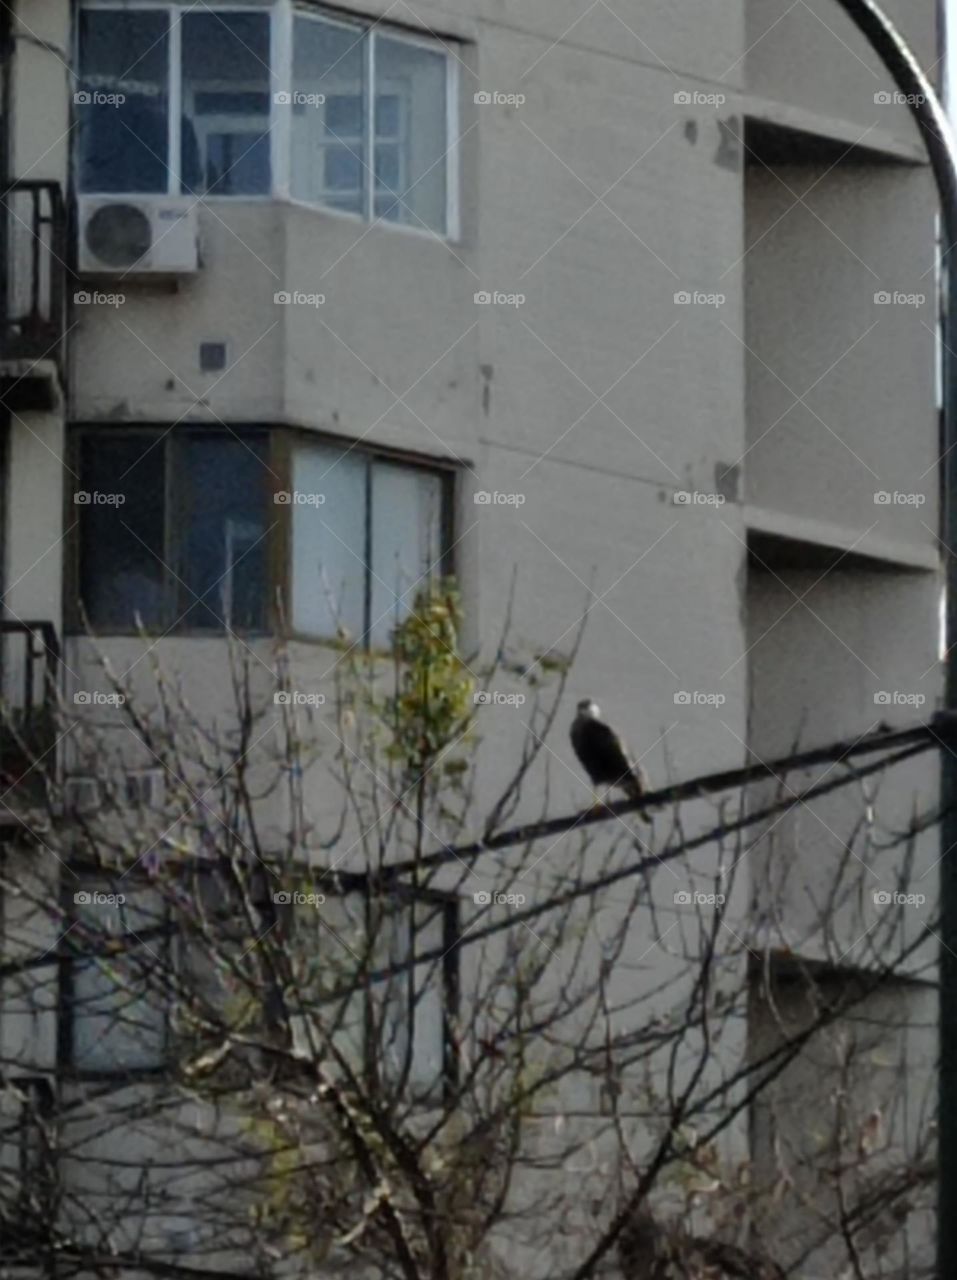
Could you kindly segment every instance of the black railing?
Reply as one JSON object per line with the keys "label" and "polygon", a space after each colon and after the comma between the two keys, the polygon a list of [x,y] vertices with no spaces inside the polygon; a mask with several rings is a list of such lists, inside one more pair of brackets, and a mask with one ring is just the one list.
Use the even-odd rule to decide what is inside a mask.
{"label": "black railing", "polygon": [[66,231],[65,206],[60,186],[56,181],[23,179],[12,182],[0,197],[0,359],[53,359],[60,365],[64,330],[66,269],[65,264]]}
{"label": "black railing", "polygon": [[47,621],[0,620],[0,825],[14,819],[16,809],[40,803],[45,793],[45,780],[56,772],[56,720],[57,688],[60,647],[55,628]]}

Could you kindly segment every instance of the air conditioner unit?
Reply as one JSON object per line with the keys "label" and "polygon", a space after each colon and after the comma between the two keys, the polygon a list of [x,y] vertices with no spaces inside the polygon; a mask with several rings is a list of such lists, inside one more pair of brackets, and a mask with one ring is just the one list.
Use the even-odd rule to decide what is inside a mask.
{"label": "air conditioner unit", "polygon": [[163,805],[165,797],[165,779],[162,771],[158,769],[126,772],[124,779],[126,804],[131,807],[156,809]]}
{"label": "air conditioner unit", "polygon": [[178,275],[196,272],[198,268],[198,223],[195,199],[157,196],[112,197],[80,195],[77,208],[78,268],[81,273],[97,275]]}
{"label": "air conditioner unit", "polygon": [[99,809],[101,805],[101,792],[98,780],[90,776],[75,775],[64,780],[64,807],[67,812],[79,815],[89,814]]}

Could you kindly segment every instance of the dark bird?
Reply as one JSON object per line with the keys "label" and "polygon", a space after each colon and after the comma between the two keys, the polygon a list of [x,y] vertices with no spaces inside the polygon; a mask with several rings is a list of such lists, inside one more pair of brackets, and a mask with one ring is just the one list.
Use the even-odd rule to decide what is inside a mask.
{"label": "dark bird", "polygon": [[[571,742],[575,753],[595,788],[621,787],[633,799],[640,799],[649,789],[647,776],[639,764],[631,760],[626,744],[619,734],[602,720],[599,706],[592,700],[586,699],[577,703],[577,713],[570,730]],[[651,821],[643,814],[644,821]]]}

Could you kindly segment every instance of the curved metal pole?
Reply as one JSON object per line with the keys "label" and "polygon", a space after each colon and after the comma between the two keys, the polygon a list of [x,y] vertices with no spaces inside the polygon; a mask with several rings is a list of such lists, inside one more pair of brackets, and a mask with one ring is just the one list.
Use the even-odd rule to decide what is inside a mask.
{"label": "curved metal pole", "polygon": [[[946,599],[945,707],[957,709],[957,263],[949,256],[957,244],[957,153],[941,101],[892,21],[870,0],[837,0],[860,30],[908,101],[928,152],[940,198],[945,280],[942,303],[943,343],[943,403],[941,421],[940,499],[940,536],[945,569]],[[957,1275],[957,756],[946,747],[941,754],[941,805],[940,919],[941,941],[939,968],[939,1043],[937,1280],[953,1280]]]}

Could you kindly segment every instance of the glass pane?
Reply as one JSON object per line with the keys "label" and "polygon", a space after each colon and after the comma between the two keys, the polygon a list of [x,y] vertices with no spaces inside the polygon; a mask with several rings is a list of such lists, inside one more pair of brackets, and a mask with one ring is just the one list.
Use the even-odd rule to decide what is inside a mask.
{"label": "glass pane", "polygon": [[399,137],[400,102],[396,95],[384,94],[379,93],[376,99],[376,121],[375,128],[377,139],[390,139]]}
{"label": "glass pane", "polygon": [[140,620],[148,628],[157,628],[164,620],[164,530],[165,490],[164,467],[165,446],[154,433],[125,434],[102,431],[82,436],[79,485],[74,495],[75,513],[79,520],[79,594],[92,626],[97,630],[130,629]]}
{"label": "glass pane", "polygon": [[322,445],[301,444],[293,454],[292,566],[293,628],[305,634],[331,638],[343,627],[352,640],[361,637],[364,631],[366,579],[366,461],[360,453]]}
{"label": "glass pane", "polygon": [[[363,213],[366,183],[364,125],[366,37],[359,26],[344,25],[297,14],[294,19],[292,91],[287,95],[292,113],[291,136],[291,190],[294,197],[313,203],[327,204],[356,213]],[[354,177],[347,195],[343,193],[344,156],[351,153]]]}
{"label": "glass pane", "polygon": [[[383,1001],[380,1055],[388,1077],[395,1081],[402,1078],[411,1041],[408,1081],[418,1091],[430,1089],[440,1081],[443,1065],[443,1013],[444,999],[441,962],[430,961],[416,967],[413,991],[409,990],[407,974],[401,973],[372,988],[373,1000]],[[405,963],[411,958],[413,936],[416,956],[443,950],[444,924],[442,911],[436,904],[419,902],[413,908],[411,903],[390,907],[380,918],[376,940],[380,953],[379,962],[383,967]]]}
{"label": "glass pane", "polygon": [[375,49],[377,116],[381,115],[387,138],[398,138],[399,170],[396,183],[387,183],[401,200],[394,210],[395,220],[443,233],[446,229],[447,179],[446,151],[451,140],[447,137],[447,55],[375,32]]}
{"label": "glass pane", "polygon": [[338,146],[328,148],[326,152],[325,178],[327,187],[337,192],[349,190],[355,193],[361,193],[362,181],[360,164],[357,156],[350,150]]}
{"label": "glass pane", "polygon": [[271,189],[270,158],[270,19],[267,13],[244,13],[229,11],[189,12],[182,17],[182,46],[183,50],[182,189],[190,193],[226,195],[267,194]]}
{"label": "glass pane", "polygon": [[182,621],[184,627],[258,631],[265,630],[268,595],[267,479],[267,441],[263,435],[244,435],[242,439],[211,433],[207,435],[189,435],[175,441],[173,480],[178,510],[178,574],[186,588],[181,597],[180,612],[189,609]]}
{"label": "glass pane", "polygon": [[78,186],[84,192],[164,192],[169,189],[168,150],[168,13],[158,10],[79,10],[79,87],[76,97],[78,125]]}
{"label": "glass pane", "polygon": [[417,592],[424,585],[430,573],[436,576],[441,572],[442,522],[442,484],[439,475],[415,468],[376,462],[372,472],[372,591],[370,643],[377,648],[388,647],[392,630],[410,611]]}
{"label": "glass pane", "polygon": [[[135,890],[109,887],[79,891],[87,900],[76,905],[80,922],[68,935],[69,948],[85,957],[74,961],[71,970],[73,1066],[88,1070],[143,1069],[162,1065],[165,1045],[165,1001],[160,987],[167,940],[155,933],[166,921],[161,895],[156,890]],[[149,984],[149,972],[158,972],[158,983]],[[108,901],[125,893],[126,904]]]}

